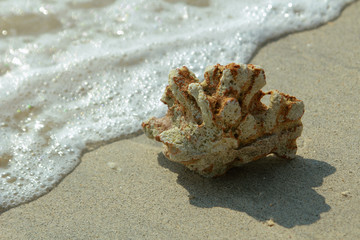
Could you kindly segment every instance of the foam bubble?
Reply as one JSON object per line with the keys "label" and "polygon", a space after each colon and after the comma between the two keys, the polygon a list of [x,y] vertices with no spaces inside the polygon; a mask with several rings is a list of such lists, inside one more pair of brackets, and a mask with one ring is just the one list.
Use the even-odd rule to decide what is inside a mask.
{"label": "foam bubble", "polygon": [[0,208],[5,209],[33,199],[47,192],[77,165],[83,151],[99,144],[139,130],[140,123],[149,117],[163,115],[166,109],[159,100],[167,81],[169,69],[185,65],[199,75],[205,66],[217,63],[247,62],[258,47],[267,40],[291,32],[314,27],[338,16],[343,6],[352,0],[336,1],[282,1],[278,0],[248,1],[227,1],[226,5],[221,0],[151,1],[147,0],[125,1],[52,1],[45,4],[39,0],[35,0],[29,5],[27,0],[12,1],[4,0],[0,2],[0,27],[0,53],[2,57],[0,67]]}

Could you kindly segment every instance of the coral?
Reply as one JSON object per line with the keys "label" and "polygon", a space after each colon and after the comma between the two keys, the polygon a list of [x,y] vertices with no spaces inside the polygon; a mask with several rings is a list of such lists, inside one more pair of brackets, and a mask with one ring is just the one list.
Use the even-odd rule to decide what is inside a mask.
{"label": "coral", "polygon": [[[249,162],[254,161],[271,153],[284,158],[293,159],[297,151],[296,140],[301,134],[302,130],[301,118],[304,112],[304,103],[294,97],[279,92],[275,90],[264,93],[261,88],[266,84],[264,70],[258,66],[232,63],[225,66],[220,65],[210,66],[205,69],[204,81],[200,82],[192,72],[185,66],[171,71],[169,75],[169,83],[161,100],[168,106],[168,113],[163,118],[152,118],[142,124],[143,130],[147,136],[165,144],[164,153],[166,157],[173,161],[180,163],[204,176],[211,177],[224,174],[229,168],[242,165]],[[266,95],[270,95],[270,103],[268,107],[260,101]]]}

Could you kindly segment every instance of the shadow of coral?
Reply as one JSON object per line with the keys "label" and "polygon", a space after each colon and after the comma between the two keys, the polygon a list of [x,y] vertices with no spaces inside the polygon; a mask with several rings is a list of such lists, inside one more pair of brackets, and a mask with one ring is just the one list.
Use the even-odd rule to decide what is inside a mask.
{"label": "shadow of coral", "polygon": [[334,173],[337,169],[327,163],[311,159],[306,159],[299,157],[291,161],[287,161],[273,156],[268,157],[246,165],[240,168],[231,169],[228,173],[221,177],[213,179],[203,177],[186,169],[182,165],[169,161],[161,152],[158,156],[158,161],[160,165],[178,174],[177,182],[185,188],[192,197],[190,199],[190,204],[202,208],[221,207],[247,213],[249,215],[260,221],[265,221],[271,219],[278,224],[287,228],[291,228],[297,225],[306,225],[314,223],[320,219],[320,214],[331,209],[329,205],[325,203],[325,198],[316,192],[313,188],[321,186],[323,182],[323,178]]}

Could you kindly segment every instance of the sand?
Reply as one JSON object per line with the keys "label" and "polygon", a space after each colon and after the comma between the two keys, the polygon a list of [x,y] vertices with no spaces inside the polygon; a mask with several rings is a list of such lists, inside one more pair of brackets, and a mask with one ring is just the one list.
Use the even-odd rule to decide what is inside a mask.
{"label": "sand", "polygon": [[359,1],[345,9],[339,18],[317,29],[289,35],[271,42],[259,50],[251,62],[263,66],[267,75],[266,90],[275,89],[296,96],[305,102],[306,112],[303,118],[304,128],[303,135],[298,141],[298,157],[290,162],[270,156],[240,168],[231,170],[225,176],[215,179],[205,179],[166,159],[161,152],[161,146],[147,139],[143,134],[106,145],[84,155],[81,164],[48,194],[34,201],[9,210],[0,215],[0,239],[9,239],[266,239],[360,239],[360,106],[360,28],[359,21],[360,5]]}

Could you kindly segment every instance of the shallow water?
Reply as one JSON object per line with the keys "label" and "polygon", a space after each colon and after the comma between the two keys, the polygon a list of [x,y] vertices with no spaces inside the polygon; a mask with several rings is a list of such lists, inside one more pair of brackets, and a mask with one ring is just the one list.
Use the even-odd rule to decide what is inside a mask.
{"label": "shallow water", "polygon": [[342,8],[352,0],[294,1],[269,0],[239,1],[202,0],[126,1],[104,0],[71,1],[35,0],[2,0],[0,4],[0,192],[0,208],[6,209],[33,199],[47,192],[79,163],[81,152],[92,144],[103,143],[140,129],[140,123],[149,117],[163,115],[166,109],[159,100],[166,84],[169,70],[181,66],[186,65],[199,76],[206,66],[218,63],[247,62],[258,47],[270,39],[292,32],[315,27],[338,16]]}

